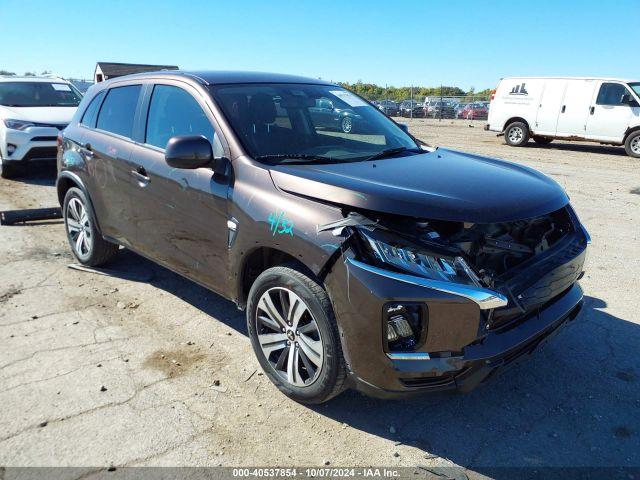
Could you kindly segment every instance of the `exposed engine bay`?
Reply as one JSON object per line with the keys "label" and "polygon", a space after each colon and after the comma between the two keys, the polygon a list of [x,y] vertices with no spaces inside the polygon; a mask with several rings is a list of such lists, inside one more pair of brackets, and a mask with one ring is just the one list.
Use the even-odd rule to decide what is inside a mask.
{"label": "exposed engine bay", "polygon": [[381,229],[421,247],[442,254],[463,257],[476,274],[481,284],[487,287],[495,287],[498,279],[518,265],[550,249],[568,234],[575,231],[574,221],[568,206],[540,217],[504,223],[481,224],[427,220],[381,214],[375,215],[349,212],[343,221],[321,227],[324,229],[355,226],[370,230]]}

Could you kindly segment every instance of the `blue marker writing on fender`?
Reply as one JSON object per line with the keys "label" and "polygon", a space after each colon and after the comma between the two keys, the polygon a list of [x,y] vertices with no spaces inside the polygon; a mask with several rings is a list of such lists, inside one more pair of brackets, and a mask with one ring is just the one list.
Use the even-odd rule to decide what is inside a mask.
{"label": "blue marker writing on fender", "polygon": [[273,236],[285,234],[290,234],[293,238],[293,229],[294,225],[293,221],[287,219],[284,212],[274,213],[269,214],[268,220],[270,224],[270,229],[273,235]]}

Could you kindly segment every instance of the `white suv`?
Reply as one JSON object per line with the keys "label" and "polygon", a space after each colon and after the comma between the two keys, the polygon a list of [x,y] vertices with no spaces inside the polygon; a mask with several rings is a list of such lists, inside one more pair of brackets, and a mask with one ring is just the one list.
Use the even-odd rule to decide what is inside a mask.
{"label": "white suv", "polygon": [[25,77],[6,76],[0,78],[0,175],[5,178],[15,177],[23,173],[27,164],[32,161],[55,160],[57,151],[57,137],[59,132],[67,126],[74,114],[82,98],[81,93],[69,82],[61,78]]}

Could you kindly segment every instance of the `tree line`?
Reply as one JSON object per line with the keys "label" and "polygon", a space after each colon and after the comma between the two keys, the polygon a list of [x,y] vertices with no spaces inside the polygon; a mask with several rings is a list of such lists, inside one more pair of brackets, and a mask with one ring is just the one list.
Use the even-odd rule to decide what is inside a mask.
{"label": "tree line", "polygon": [[369,100],[382,100],[386,99],[393,100],[398,102],[412,98],[418,101],[423,101],[425,97],[454,96],[470,101],[478,97],[487,98],[491,93],[491,88],[476,92],[472,87],[468,92],[458,87],[453,86],[423,87],[419,86],[409,87],[387,87],[365,82],[359,81],[355,83],[338,82],[339,85]]}

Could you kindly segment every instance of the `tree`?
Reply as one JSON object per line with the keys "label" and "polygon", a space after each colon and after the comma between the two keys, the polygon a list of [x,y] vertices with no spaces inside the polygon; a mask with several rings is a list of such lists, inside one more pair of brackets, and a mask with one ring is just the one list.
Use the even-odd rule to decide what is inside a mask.
{"label": "tree", "polygon": [[25,72],[24,75],[26,77],[33,77],[37,75],[33,72]]}
{"label": "tree", "polygon": [[16,75],[15,72],[11,72],[6,70],[0,70],[0,76],[14,76]]}
{"label": "tree", "polygon": [[49,70],[44,70],[41,74],[42,76],[46,75],[50,75],[52,72]]}

